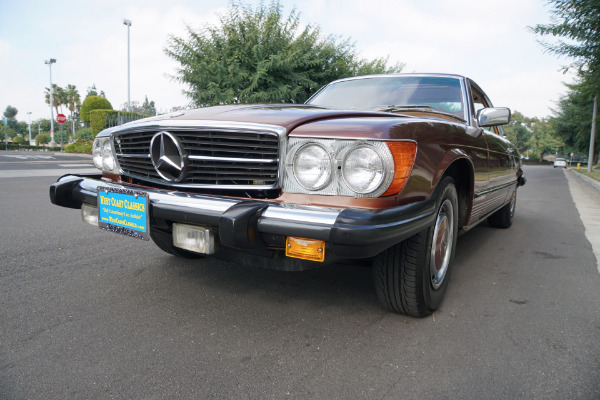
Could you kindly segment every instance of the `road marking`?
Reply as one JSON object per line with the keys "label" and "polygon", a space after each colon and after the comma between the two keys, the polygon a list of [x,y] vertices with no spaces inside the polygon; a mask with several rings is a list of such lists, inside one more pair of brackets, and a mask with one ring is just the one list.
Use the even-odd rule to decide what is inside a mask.
{"label": "road marking", "polygon": [[575,172],[565,170],[564,172],[567,178],[572,197],[585,228],[585,234],[592,247],[593,252],[596,258],[598,271],[600,272],[600,195],[594,187],[590,186],[577,176]]}
{"label": "road marking", "polygon": [[100,171],[96,168],[86,168],[84,169],[80,168],[73,171],[68,170],[63,168],[64,169],[40,169],[18,170],[8,170],[0,171],[0,178],[20,178],[29,177],[52,176],[59,177],[71,172],[79,174],[90,173],[88,174],[96,173],[100,174]]}

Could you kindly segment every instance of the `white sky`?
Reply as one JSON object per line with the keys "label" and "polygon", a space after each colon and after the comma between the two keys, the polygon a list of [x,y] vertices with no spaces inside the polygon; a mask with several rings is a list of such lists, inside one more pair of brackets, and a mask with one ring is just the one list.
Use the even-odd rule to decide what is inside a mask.
{"label": "white sky", "polygon": [[[176,106],[187,106],[189,101],[182,93],[183,86],[169,79],[178,65],[163,53],[170,35],[183,36],[186,24],[197,30],[207,23],[217,23],[217,13],[225,12],[229,2],[225,0],[149,0],[137,1],[115,0],[92,1],[72,0],[0,0],[0,113],[10,104],[18,109],[17,119],[27,122],[30,111],[32,121],[50,117],[49,106],[44,103],[44,89],[49,86],[49,68],[43,61],[54,57],[58,62],[52,66],[52,82],[64,87],[68,84],[75,84],[83,98],[92,84],[104,92],[115,109],[127,102],[127,28],[122,22],[123,18],[131,19],[131,100],[142,103],[146,95],[155,102],[158,110],[165,112]],[[564,75],[559,69],[570,61],[547,54],[526,27],[549,22],[549,8],[544,0],[428,0],[282,0],[285,16],[295,7],[300,12],[302,23],[319,25],[323,34],[353,39],[360,56],[370,59],[388,55],[390,63],[406,63],[404,72],[433,72],[456,73],[471,77],[483,88],[496,106],[507,106],[528,116],[546,117],[552,114],[550,109],[566,90],[562,83],[572,81],[572,74]],[[257,5],[260,0],[246,0],[250,4]]]}

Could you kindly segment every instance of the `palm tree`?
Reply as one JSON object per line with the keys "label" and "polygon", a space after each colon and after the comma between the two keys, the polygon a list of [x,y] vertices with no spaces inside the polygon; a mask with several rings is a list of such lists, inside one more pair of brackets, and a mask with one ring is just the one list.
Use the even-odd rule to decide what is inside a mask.
{"label": "palm tree", "polygon": [[[52,83],[52,93],[53,99],[52,103],[56,111],[56,114],[59,114],[59,108],[60,106],[62,111],[62,105],[66,103],[65,98],[65,90],[57,85]],[[45,87],[45,100],[46,104],[50,104],[50,89]]]}
{"label": "palm tree", "polygon": [[65,90],[66,101],[68,108],[71,112],[72,128],[72,133],[74,137],[75,131],[75,123],[74,119],[73,114],[75,110],[79,110],[81,106],[80,95],[75,85],[68,84]]}

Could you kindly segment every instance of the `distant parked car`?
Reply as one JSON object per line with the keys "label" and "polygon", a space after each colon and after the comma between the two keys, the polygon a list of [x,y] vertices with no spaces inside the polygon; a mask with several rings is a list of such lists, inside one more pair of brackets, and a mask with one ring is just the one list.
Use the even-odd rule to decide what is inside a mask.
{"label": "distant parked car", "polygon": [[565,159],[563,158],[557,158],[553,166],[554,168],[558,167],[567,168],[567,163]]}

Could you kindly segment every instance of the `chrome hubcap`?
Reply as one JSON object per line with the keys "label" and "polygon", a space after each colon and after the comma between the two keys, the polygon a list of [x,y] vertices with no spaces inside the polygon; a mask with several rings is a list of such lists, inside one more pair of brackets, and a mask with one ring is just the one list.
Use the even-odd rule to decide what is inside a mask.
{"label": "chrome hubcap", "polygon": [[448,270],[452,250],[454,231],[454,219],[453,206],[450,200],[446,199],[442,204],[439,209],[434,229],[432,241],[430,261],[430,274],[432,287],[437,290],[442,284]]}

